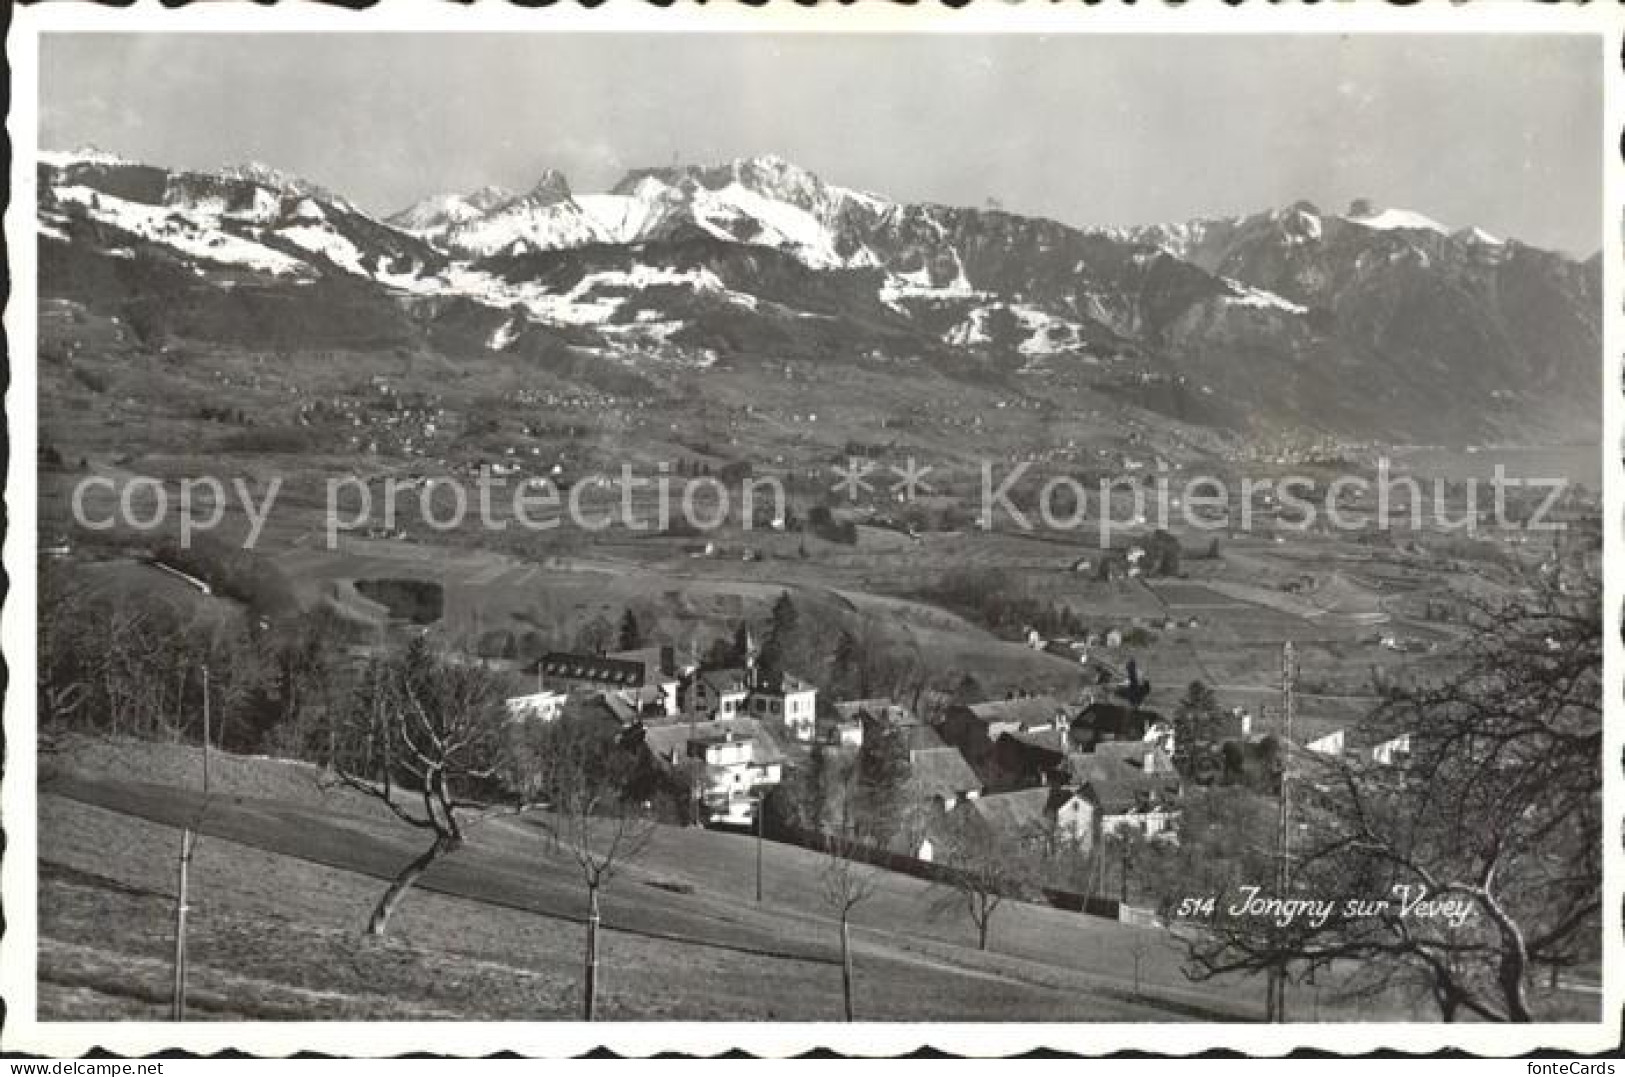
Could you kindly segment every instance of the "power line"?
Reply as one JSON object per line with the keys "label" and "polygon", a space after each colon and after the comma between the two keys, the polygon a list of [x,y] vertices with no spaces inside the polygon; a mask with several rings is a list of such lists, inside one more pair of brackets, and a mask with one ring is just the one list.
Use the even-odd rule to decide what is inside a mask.
{"label": "power line", "polygon": [[[1278,800],[1278,816],[1275,848],[1276,866],[1275,893],[1284,900],[1290,884],[1290,771],[1293,749],[1293,728],[1295,713],[1296,659],[1293,644],[1287,640],[1282,649],[1281,682],[1283,735]],[[1277,1023],[1286,1021],[1285,997],[1287,978],[1285,958],[1278,957],[1270,970],[1267,986],[1266,1005],[1266,1019]]]}

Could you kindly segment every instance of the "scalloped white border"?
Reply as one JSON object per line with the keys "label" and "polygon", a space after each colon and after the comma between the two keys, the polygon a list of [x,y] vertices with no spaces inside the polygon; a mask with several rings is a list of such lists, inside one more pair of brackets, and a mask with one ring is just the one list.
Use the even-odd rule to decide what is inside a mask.
{"label": "scalloped white border", "polygon": [[1617,627],[1625,572],[1621,509],[1622,327],[1622,201],[1621,8],[1602,0],[1583,7],[1479,2],[1455,6],[1432,0],[1405,9],[1371,2],[1282,7],[1200,0],[1184,5],[1015,6],[984,0],[963,9],[885,7],[866,2],[847,7],[810,9],[779,2],[757,9],[733,5],[660,9],[630,0],[612,0],[592,12],[573,5],[531,11],[489,1],[469,8],[427,0],[399,0],[362,12],[311,6],[196,5],[173,10],[142,0],[126,10],[56,4],[16,10],[7,49],[12,71],[9,135],[13,159],[5,232],[11,255],[12,292],[3,318],[14,358],[6,404],[10,443],[4,564],[11,585],[0,618],[0,641],[11,677],[4,704],[7,755],[0,805],[7,843],[0,873],[6,928],[0,943],[0,987],[7,1009],[0,1049],[71,1058],[94,1048],[135,1056],[174,1047],[203,1052],[232,1048],[268,1057],[306,1051],[377,1057],[416,1051],[478,1056],[501,1050],[546,1057],[577,1055],[601,1046],[631,1057],[667,1050],[709,1056],[732,1047],[764,1056],[785,1056],[823,1047],[854,1055],[886,1057],[925,1046],[970,1057],[1007,1056],[1041,1047],[1092,1055],[1131,1049],[1175,1055],[1222,1047],[1253,1055],[1278,1056],[1300,1046],[1355,1053],[1381,1048],[1421,1052],[1452,1048],[1499,1057],[1548,1047],[1598,1053],[1619,1045],[1625,949],[1621,919],[1621,750],[1625,743],[1620,671],[1625,652],[1618,630],[1605,631],[1605,941],[1602,1023],[1510,1027],[1432,1024],[1240,1025],[1179,1024],[449,1023],[43,1023],[36,1020],[35,694],[21,672],[35,669],[37,432],[35,238],[38,35],[45,32],[577,33],[808,32],[873,33],[1394,33],[1552,33],[1596,35],[1605,75],[1604,290],[1603,445],[1616,447],[1605,470],[1605,608]]}

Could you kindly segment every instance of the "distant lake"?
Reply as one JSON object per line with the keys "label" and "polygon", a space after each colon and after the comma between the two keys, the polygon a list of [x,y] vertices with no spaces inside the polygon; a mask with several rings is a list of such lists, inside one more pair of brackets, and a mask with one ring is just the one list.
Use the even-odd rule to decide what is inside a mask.
{"label": "distant lake", "polygon": [[1394,449],[1391,455],[1395,471],[1407,471],[1418,475],[1451,479],[1477,478],[1487,480],[1493,477],[1495,465],[1502,464],[1508,478],[1561,478],[1584,485],[1592,491],[1601,491],[1604,458],[1602,445],[1504,447],[1485,447],[1473,452],[1450,448]]}

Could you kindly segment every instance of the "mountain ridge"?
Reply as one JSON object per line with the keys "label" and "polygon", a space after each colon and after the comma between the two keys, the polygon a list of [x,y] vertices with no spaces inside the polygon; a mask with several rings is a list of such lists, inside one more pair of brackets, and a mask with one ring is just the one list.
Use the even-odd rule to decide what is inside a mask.
{"label": "mountain ridge", "polygon": [[524,194],[488,187],[426,200],[379,221],[331,191],[263,165],[174,173],[102,154],[42,154],[41,244],[69,244],[77,258],[177,258],[203,278],[247,275],[277,287],[332,285],[342,277],[373,290],[378,310],[399,309],[402,337],[435,331],[421,320],[454,299],[492,312],[481,346],[499,352],[515,347],[530,329],[627,362],[679,362],[705,368],[765,355],[852,363],[874,354],[913,356],[979,377],[1076,378],[1159,401],[1184,399],[1271,429],[1290,425],[1406,437],[1443,429],[1463,437],[1504,433],[1532,424],[1561,428],[1594,406],[1600,339],[1600,266],[1417,214],[1358,202],[1346,214],[1326,214],[1307,201],[1246,216],[1123,229],[1088,229],[996,209],[899,202],[837,185],[776,156],[629,171],[608,193],[574,193],[563,174],[547,169]]}

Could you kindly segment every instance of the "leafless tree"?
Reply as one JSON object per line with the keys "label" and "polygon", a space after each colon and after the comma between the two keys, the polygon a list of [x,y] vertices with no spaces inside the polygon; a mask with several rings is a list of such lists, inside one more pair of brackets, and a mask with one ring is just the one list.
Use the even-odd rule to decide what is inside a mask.
{"label": "leafless tree", "polygon": [[1142,988],[1142,969],[1145,958],[1149,956],[1152,951],[1151,938],[1147,929],[1135,928],[1129,944],[1129,951],[1133,961],[1133,973],[1134,993],[1136,998],[1140,997]]}
{"label": "leafless tree", "polygon": [[338,753],[339,705],[346,689],[341,662],[334,659],[343,641],[343,628],[335,613],[325,607],[318,607],[293,621],[268,648],[269,679],[273,684],[276,700],[276,747],[281,754],[321,760],[331,770]]}
{"label": "leafless tree", "polygon": [[864,810],[866,799],[862,794],[855,762],[843,759],[832,761],[830,788],[833,794],[835,813],[828,831],[820,836],[824,858],[820,873],[820,896],[823,902],[838,918],[839,924],[844,1016],[848,1022],[854,1019],[854,968],[850,935],[851,919],[856,909],[873,897],[878,887],[880,869],[869,861],[877,850],[878,833],[886,824],[880,824]]}
{"label": "leafless tree", "polygon": [[100,671],[92,660],[102,652],[77,645],[88,624],[93,624],[91,595],[83,580],[55,562],[44,561],[38,573],[38,727],[42,745],[64,731],[80,724],[91,702]]}
{"label": "leafless tree", "polygon": [[396,818],[433,836],[430,845],[398,873],[375,906],[366,929],[370,935],[384,935],[393,912],[408,891],[435,862],[464,846],[468,826],[494,814],[521,811],[534,805],[527,780],[517,766],[499,678],[481,666],[447,661],[433,654],[420,639],[400,655],[372,662],[362,675],[350,707],[343,745],[339,748],[336,771],[341,782],[382,802]]}
{"label": "leafless tree", "polygon": [[[1442,682],[1394,692],[1367,722],[1378,738],[1409,736],[1409,753],[1389,763],[1294,753],[1295,814],[1303,821],[1292,850],[1288,894],[1340,896],[1337,913],[1319,925],[1302,918],[1286,928],[1223,914],[1187,939],[1194,973],[1202,977],[1289,967],[1301,974],[1352,963],[1387,970],[1389,979],[1425,984],[1445,1021],[1465,1012],[1484,1020],[1521,1022],[1534,1019],[1528,995],[1536,968],[1554,969],[1597,959],[1600,949],[1602,828],[1601,709],[1601,611],[1594,589],[1580,595],[1552,587],[1505,606],[1479,610],[1456,672]],[[1427,899],[1455,901],[1468,912],[1460,917],[1406,915],[1402,900],[1425,892]],[[1346,898],[1369,903],[1351,909]]]}
{"label": "leafless tree", "polygon": [[996,832],[978,812],[968,806],[946,814],[937,828],[934,862],[946,870],[933,885],[932,912],[937,916],[962,906],[977,931],[978,948],[986,951],[992,918],[1006,900],[1029,897],[1040,887],[1037,859],[1021,835],[1004,835]]}
{"label": "leafless tree", "polygon": [[595,1020],[597,1002],[599,935],[601,920],[600,896],[622,869],[644,852],[656,831],[656,822],[645,806],[627,795],[639,771],[641,745],[614,727],[585,715],[567,715],[554,722],[528,729],[522,739],[522,764],[548,811],[541,818],[553,845],[576,865],[587,891],[588,912],[583,984],[583,1020]]}

